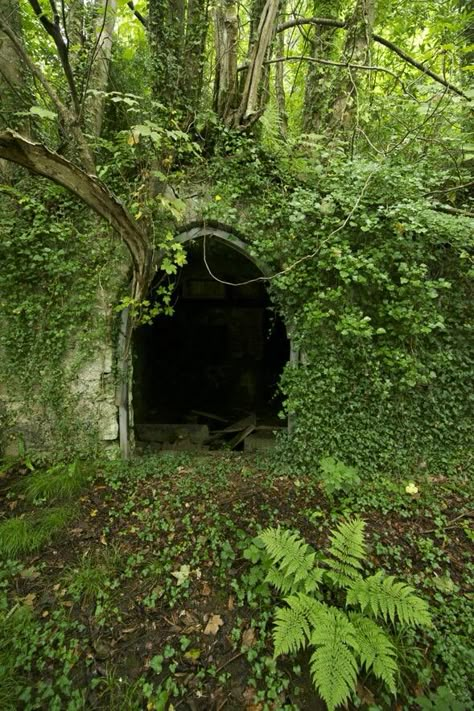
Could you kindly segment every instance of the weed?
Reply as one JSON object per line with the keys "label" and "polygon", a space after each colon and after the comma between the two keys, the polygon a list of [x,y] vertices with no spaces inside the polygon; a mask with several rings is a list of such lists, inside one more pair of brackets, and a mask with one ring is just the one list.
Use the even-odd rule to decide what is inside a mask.
{"label": "weed", "polygon": [[96,602],[98,596],[102,594],[113,586],[112,579],[118,568],[120,560],[120,555],[117,550],[113,549],[112,551],[107,551],[94,556],[84,556],[81,561],[79,566],[68,570],[64,576],[65,583],[73,599],[89,604]]}
{"label": "weed", "polygon": [[321,471],[321,483],[324,493],[331,498],[336,494],[342,493],[345,494],[355,489],[361,482],[356,468],[348,466],[343,462],[332,457],[325,457],[320,460],[319,464]]}

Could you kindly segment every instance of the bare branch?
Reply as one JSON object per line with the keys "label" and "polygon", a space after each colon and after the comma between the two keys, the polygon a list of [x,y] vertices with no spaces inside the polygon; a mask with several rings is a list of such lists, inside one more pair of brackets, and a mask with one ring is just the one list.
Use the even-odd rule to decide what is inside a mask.
{"label": "bare branch", "polygon": [[133,2],[130,0],[131,1],[127,2],[127,6],[131,9],[135,16],[146,29],[148,29],[148,18],[144,17],[140,12],[135,6]]}
{"label": "bare branch", "polygon": [[[395,53],[407,63],[460,96],[471,102],[471,98],[460,89],[444,78],[440,75],[434,72],[408,54],[402,49],[390,41],[377,34],[372,34],[372,39],[376,42],[386,47]],[[347,30],[347,22],[331,18],[311,17],[313,18],[297,18],[278,25],[277,32],[281,32],[292,27],[306,25],[315,25],[338,28]]]}
{"label": "bare branch", "polygon": [[[286,56],[274,58],[265,61],[264,64],[275,64],[287,61],[306,61],[308,62],[350,69],[356,69],[386,73],[393,77],[402,87],[405,93],[410,94],[399,76],[391,70],[377,65],[370,65],[358,64],[347,62],[340,62],[307,56],[303,55],[299,56],[295,55],[289,55],[291,56]],[[237,71],[242,71],[248,67],[248,62],[238,66]]]}
{"label": "bare branch", "polygon": [[68,44],[64,41],[60,24],[60,16],[56,6],[54,0],[50,0],[50,4],[52,8],[53,12],[54,21],[51,21],[43,11],[38,0],[28,0],[38,19],[55,43],[60,61],[70,89],[75,112],[79,116],[80,104],[72,69],[69,60],[69,55]]}

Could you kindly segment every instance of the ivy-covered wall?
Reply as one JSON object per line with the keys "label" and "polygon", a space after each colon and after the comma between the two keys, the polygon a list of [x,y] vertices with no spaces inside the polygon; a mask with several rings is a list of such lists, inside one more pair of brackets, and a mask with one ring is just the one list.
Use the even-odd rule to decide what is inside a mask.
{"label": "ivy-covered wall", "polygon": [[117,422],[115,400],[114,350],[117,315],[114,310],[126,279],[128,263],[124,248],[105,225],[80,203],[49,182],[25,178],[12,188],[3,186],[1,194],[0,287],[1,326],[0,333],[0,441],[4,452],[12,453],[24,447],[40,450],[51,449],[64,457],[92,451],[117,438]]}
{"label": "ivy-covered wall", "polygon": [[[249,243],[256,256],[273,268],[275,275],[267,282],[274,304],[282,313],[302,356],[298,366],[288,366],[281,380],[287,411],[296,414],[294,433],[282,445],[289,470],[308,469],[327,453],[365,470],[410,471],[423,467],[435,472],[471,465],[474,397],[470,385],[474,376],[472,325],[473,219],[435,212],[423,196],[443,178],[420,164],[416,172],[393,162],[349,161],[345,155],[316,144],[290,157],[272,157],[252,140],[228,138],[211,161],[183,171],[170,196],[178,224],[196,220],[226,224]],[[0,243],[2,328],[0,334],[1,412],[4,446],[23,433],[28,444],[38,448],[50,446],[65,453],[96,450],[108,443],[117,448],[117,409],[115,404],[117,305],[126,292],[128,260],[121,245],[98,220],[61,190],[43,181],[32,190],[27,178],[19,187],[3,190]],[[172,275],[172,249],[165,265]],[[169,220],[155,230],[169,232]]]}
{"label": "ivy-covered wall", "polygon": [[436,212],[425,197],[444,177],[422,162],[416,168],[388,160],[384,162],[351,161],[316,143],[290,160],[270,158],[254,144],[223,156],[209,172],[215,195],[206,210],[207,217],[232,224],[251,240],[257,255],[275,268],[276,277],[268,283],[275,302],[284,313],[302,357],[298,368],[288,367],[282,378],[287,410],[296,414],[294,435],[285,444],[286,461],[292,469],[310,468],[326,453],[367,470],[409,471],[428,467],[430,471],[446,471],[454,465],[469,467],[472,463],[474,396],[471,386],[474,374],[472,317],[474,222],[471,218]]}

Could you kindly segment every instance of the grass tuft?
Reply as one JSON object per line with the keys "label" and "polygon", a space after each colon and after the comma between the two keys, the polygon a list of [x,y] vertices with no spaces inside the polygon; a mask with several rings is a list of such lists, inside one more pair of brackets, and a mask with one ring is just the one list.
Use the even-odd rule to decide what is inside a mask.
{"label": "grass tuft", "polygon": [[89,471],[85,464],[76,461],[69,465],[61,464],[57,465],[46,470],[36,471],[21,481],[20,486],[27,500],[32,503],[38,500],[45,500],[49,502],[70,499],[77,495],[81,491],[85,484],[89,475]]}
{"label": "grass tuft", "polygon": [[95,602],[99,594],[109,587],[111,579],[119,568],[121,557],[117,549],[112,549],[102,552],[92,557],[84,556],[81,561],[79,566],[68,570],[65,574],[65,582],[72,596],[76,599],[89,604]]}
{"label": "grass tuft", "polygon": [[0,524],[0,554],[10,558],[35,552],[53,538],[68,522],[73,514],[73,508],[64,506],[20,517],[14,517],[5,521]]}

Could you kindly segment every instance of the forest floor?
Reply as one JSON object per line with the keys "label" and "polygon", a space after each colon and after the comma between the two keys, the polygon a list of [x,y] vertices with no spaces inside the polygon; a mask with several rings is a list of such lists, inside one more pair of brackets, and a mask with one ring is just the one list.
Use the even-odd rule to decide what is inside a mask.
{"label": "forest floor", "polygon": [[368,550],[367,573],[382,569],[408,582],[431,604],[434,626],[399,643],[401,666],[399,702],[390,701],[370,679],[360,679],[352,707],[453,709],[472,708],[470,689],[474,673],[472,598],[474,590],[472,484],[467,473],[457,469],[449,478],[424,471],[416,476],[416,493],[408,480],[368,475],[354,491],[326,497],[316,475],[284,476],[264,458],[222,453],[199,455],[165,453],[131,462],[41,469],[26,462],[2,469],[0,480],[0,709],[113,709],[124,711],[135,709],[230,710],[260,711],[282,709],[324,709],[312,687],[305,654],[273,660],[272,617],[277,601],[271,590],[259,580],[247,552],[252,540],[264,527],[278,525],[298,530],[317,550],[327,545],[330,532],[343,517],[359,515],[365,520]]}

